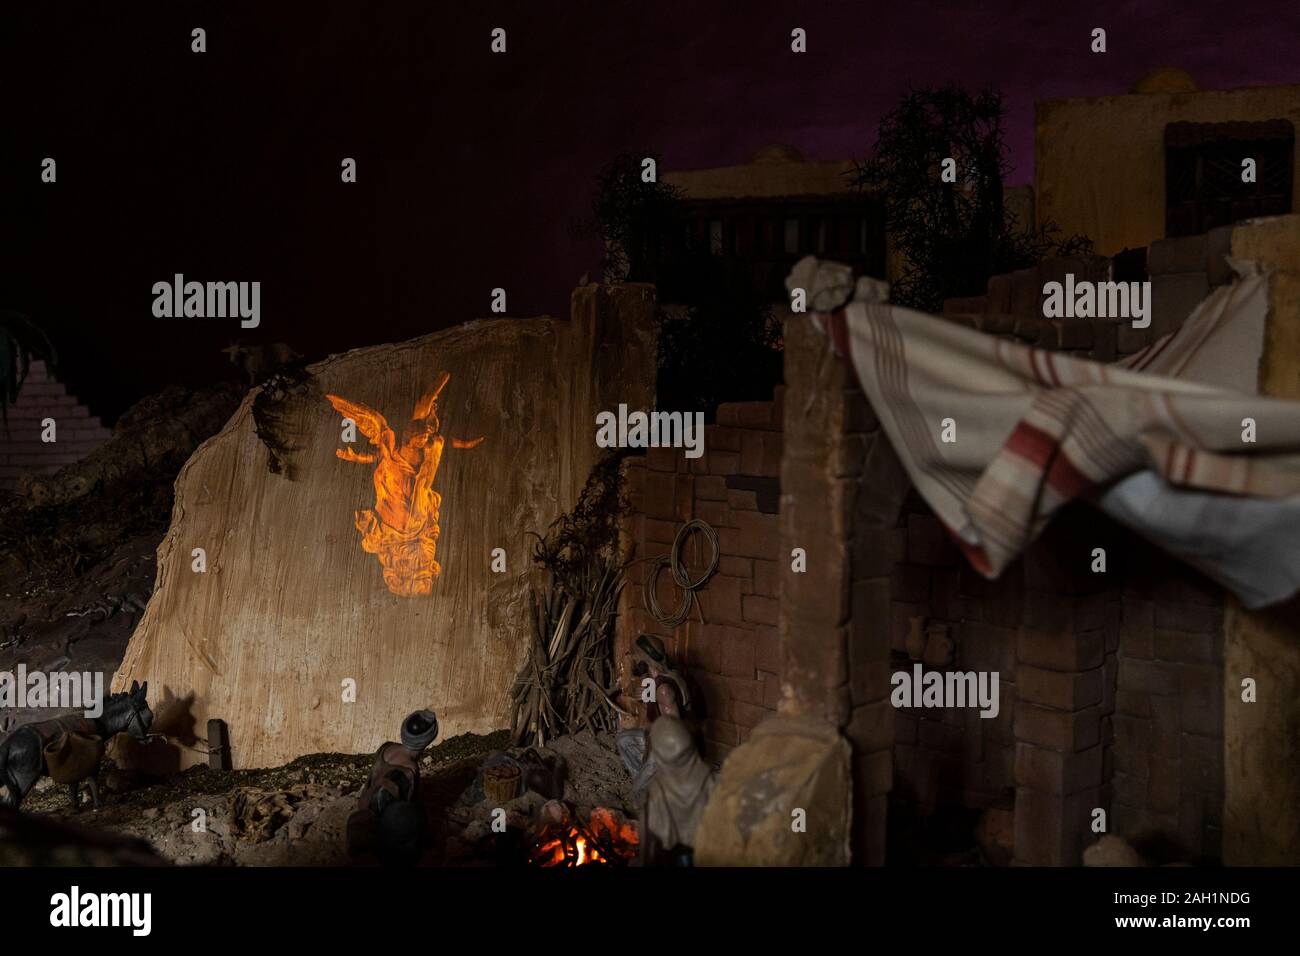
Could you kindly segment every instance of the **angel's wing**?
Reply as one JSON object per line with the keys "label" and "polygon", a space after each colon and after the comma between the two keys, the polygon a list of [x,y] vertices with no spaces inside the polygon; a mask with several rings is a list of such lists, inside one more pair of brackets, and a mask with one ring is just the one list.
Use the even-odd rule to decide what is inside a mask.
{"label": "angel's wing", "polygon": [[418,421],[425,419],[436,405],[437,398],[450,379],[450,374],[444,371],[438,377],[435,382],[420,398],[415,404],[412,415],[412,421]]}
{"label": "angel's wing", "polygon": [[372,444],[386,451],[391,455],[394,454],[395,436],[383,415],[362,404],[353,402],[332,394],[326,394],[326,398],[341,415],[354,421],[361,432]]}

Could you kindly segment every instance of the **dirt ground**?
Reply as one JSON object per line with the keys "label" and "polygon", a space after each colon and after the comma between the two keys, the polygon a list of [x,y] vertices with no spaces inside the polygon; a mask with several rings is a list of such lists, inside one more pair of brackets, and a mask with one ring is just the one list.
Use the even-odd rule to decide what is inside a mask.
{"label": "dirt ground", "polygon": [[[146,780],[109,767],[100,773],[101,811],[90,810],[88,793],[83,790],[81,812],[72,812],[68,788],[45,780],[23,801],[22,812],[146,841],[165,862],[181,865],[375,866],[373,859],[351,860],[345,846],[345,824],[369,775],[373,755],[316,754],[303,756],[282,767],[256,770],[215,771],[200,765],[162,780]],[[509,748],[506,731],[484,736],[465,734],[431,747],[421,762],[421,798],[431,827],[422,866],[478,866],[522,863],[522,851],[545,797],[531,790],[504,805],[510,830],[501,836],[491,830],[492,807],[475,780],[485,758],[502,751],[518,756],[519,748]],[[536,752],[564,763],[564,802],[583,819],[594,807],[606,807],[622,818],[635,816],[628,794],[630,780],[614,753],[612,736],[584,734],[555,740]],[[4,863],[21,863],[22,859],[0,859]]]}

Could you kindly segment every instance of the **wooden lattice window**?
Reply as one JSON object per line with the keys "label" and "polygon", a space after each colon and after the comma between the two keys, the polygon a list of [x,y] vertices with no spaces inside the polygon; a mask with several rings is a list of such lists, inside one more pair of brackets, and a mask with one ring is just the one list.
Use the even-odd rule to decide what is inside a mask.
{"label": "wooden lattice window", "polygon": [[[1265,122],[1194,123],[1180,122],[1165,126],[1166,236],[1171,237],[1194,235],[1252,217],[1286,214],[1292,212],[1295,132],[1293,124],[1285,119]],[[1255,182],[1242,182],[1243,159],[1255,160]]]}

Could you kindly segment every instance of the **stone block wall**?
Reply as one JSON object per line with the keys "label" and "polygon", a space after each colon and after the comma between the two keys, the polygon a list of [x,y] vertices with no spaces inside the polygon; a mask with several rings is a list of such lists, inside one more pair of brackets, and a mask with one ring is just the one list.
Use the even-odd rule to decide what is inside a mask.
{"label": "stone block wall", "polygon": [[[996,581],[986,581],[964,566],[924,503],[912,496],[897,528],[907,539],[891,578],[891,656],[893,669],[913,667],[904,646],[911,617],[946,626],[955,646],[951,668],[999,671],[1003,698],[997,719],[981,719],[973,712],[900,708],[895,714],[894,797],[925,815],[946,804],[979,807],[1003,805],[1012,789],[1015,796],[1014,861],[1025,864],[1073,865],[1096,835],[1091,828],[1093,811],[1106,810],[1108,827],[1160,860],[1217,860],[1220,856],[1223,803],[1223,595],[1194,572],[1082,506],[1066,510],[1031,549]],[[990,280],[986,296],[947,301],[944,316],[972,328],[1106,363],[1136,352],[1178,327],[1213,288],[1232,281],[1226,260],[1230,229],[1161,242],[1111,260],[1089,256],[1055,260]],[[1043,283],[1062,280],[1068,271],[1080,279],[1151,280],[1152,324],[1146,330],[1110,320],[1046,320],[1041,311]],[[1089,556],[1100,545],[1108,554],[1108,574],[1092,574]]]}
{"label": "stone block wall", "polygon": [[907,539],[896,524],[909,483],[875,415],[843,363],[827,349],[825,338],[800,317],[792,317],[785,325],[786,443],[782,467],[781,548],[784,555],[799,547],[807,556],[807,572],[782,574],[779,630],[785,666],[781,712],[838,728],[851,745],[852,821],[850,839],[851,860],[858,865],[881,865],[885,860],[888,791],[892,788],[894,722],[890,700],[891,579],[895,564],[905,558]]}
{"label": "stone block wall", "polygon": [[917,495],[910,495],[898,529],[905,537],[904,562],[894,566],[891,582],[891,670],[911,673],[914,665],[906,644],[912,618],[923,618],[923,627],[945,626],[955,648],[950,663],[923,663],[924,670],[986,671],[999,674],[999,708],[996,718],[980,718],[976,710],[899,707],[894,712],[895,739],[894,800],[907,803],[923,818],[943,805],[958,804],[969,807],[1010,806],[1015,750],[1013,727],[1016,685],[1016,632],[1023,602],[1022,569],[1018,563],[996,581],[988,581],[969,569],[944,528]]}
{"label": "stone block wall", "polygon": [[[48,474],[81,460],[111,438],[111,432],[56,380],[52,377],[43,361],[33,361],[15,403],[7,409],[7,419],[0,422],[0,489],[17,491],[22,476]],[[42,420],[52,418],[56,423],[56,441],[48,443],[42,441]]]}
{"label": "stone block wall", "polygon": [[1224,795],[1224,598],[1216,586],[1142,542],[1135,542],[1123,591],[1116,706],[1112,816],[1113,830],[1154,856],[1196,861],[1218,861],[1222,856]]}
{"label": "stone block wall", "polygon": [[[651,449],[625,463],[625,479],[632,511],[625,524],[625,538],[633,553],[616,633],[616,658],[626,664],[626,654],[639,634],[659,634],[675,658],[684,661],[702,698],[702,729],[707,756],[720,761],[768,714],[774,713],[779,699],[782,665],[777,634],[777,585],[779,572],[791,563],[781,558],[778,536],[784,390],[778,387],[773,401],[724,404],[718,407],[716,424],[706,426],[703,456],[688,460],[681,449]],[[642,586],[651,561],[669,553],[681,525],[699,518],[717,530],[720,559],[716,573],[696,593],[698,601],[686,622],[671,630],[658,623],[647,608]],[[699,573],[708,562],[709,550],[703,536],[694,533],[683,544],[683,559],[690,572]],[[683,594],[666,567],[658,578],[656,594],[660,607],[670,612],[681,605]]]}
{"label": "stone block wall", "polygon": [[[1051,258],[1031,268],[990,278],[985,295],[946,300],[943,313],[946,318],[987,333],[1009,337],[1027,344],[1101,362],[1113,362],[1135,353],[1177,328],[1213,289],[1230,283],[1233,275],[1226,261],[1233,227],[1223,227],[1202,235],[1154,241],[1149,248],[1130,250],[1111,259],[1097,255]],[[1044,284],[1065,281],[1066,274],[1074,274],[1076,281],[1151,281],[1151,325],[1144,329],[1133,328],[1131,322],[1108,319],[1045,319],[1042,309]]]}

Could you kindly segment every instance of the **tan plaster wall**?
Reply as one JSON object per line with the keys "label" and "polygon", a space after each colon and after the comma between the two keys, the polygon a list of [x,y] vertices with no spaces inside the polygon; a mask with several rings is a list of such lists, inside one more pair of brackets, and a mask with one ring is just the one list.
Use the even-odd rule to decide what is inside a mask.
{"label": "tan plaster wall", "polygon": [[[1165,236],[1164,128],[1169,122],[1214,122],[1288,119],[1300,129],[1300,85],[1179,93],[1153,93],[1047,101],[1037,104],[1036,131],[1037,222],[1056,221],[1065,236],[1077,232],[1092,238],[1097,253],[1110,256],[1127,247],[1136,249]],[[1300,162],[1293,178],[1294,189],[1300,192]]]}
{"label": "tan plaster wall", "polygon": [[[1300,865],[1300,601],[1299,597],[1282,606],[1251,613],[1230,602],[1225,623],[1225,770],[1224,863],[1231,865]],[[1270,288],[1270,305],[1260,379],[1262,393],[1300,401],[1300,216],[1286,216],[1235,229],[1232,238],[1232,256],[1258,260],[1277,269]],[[1256,681],[1257,703],[1242,703],[1241,681],[1248,676]]]}

